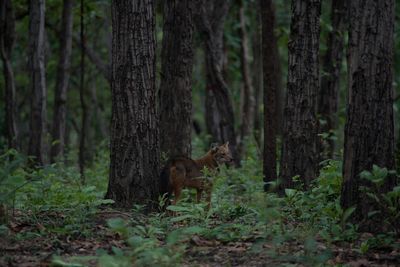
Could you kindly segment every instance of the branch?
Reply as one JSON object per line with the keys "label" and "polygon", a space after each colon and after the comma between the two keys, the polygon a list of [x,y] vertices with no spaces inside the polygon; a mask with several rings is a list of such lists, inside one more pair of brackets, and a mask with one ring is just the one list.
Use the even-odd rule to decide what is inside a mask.
{"label": "branch", "polygon": [[[92,48],[87,45],[86,41],[85,40],[83,46],[84,44],[85,49],[84,50],[86,54],[90,60],[103,75],[106,80],[110,83],[111,83],[111,76],[110,65],[104,62],[101,58]],[[81,41],[79,37],[73,36],[74,42],[75,42],[79,45],[81,45]]]}

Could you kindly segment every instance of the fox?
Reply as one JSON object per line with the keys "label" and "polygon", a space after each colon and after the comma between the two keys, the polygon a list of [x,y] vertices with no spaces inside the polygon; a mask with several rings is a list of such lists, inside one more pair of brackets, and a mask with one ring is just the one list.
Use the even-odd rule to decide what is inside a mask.
{"label": "fox", "polygon": [[232,163],[233,159],[229,146],[229,141],[222,145],[213,144],[208,152],[203,156],[197,159],[193,159],[186,157],[180,156],[170,159],[163,168],[160,175],[160,191],[162,195],[167,194],[167,200],[168,202],[173,192],[174,198],[172,204],[175,205],[180,198],[181,194],[183,188],[192,188],[196,189],[196,200],[198,204],[201,199],[203,191],[207,192],[206,199],[209,209],[211,205],[211,198],[212,182],[204,176],[203,169],[206,168],[212,173],[217,173],[219,165]]}

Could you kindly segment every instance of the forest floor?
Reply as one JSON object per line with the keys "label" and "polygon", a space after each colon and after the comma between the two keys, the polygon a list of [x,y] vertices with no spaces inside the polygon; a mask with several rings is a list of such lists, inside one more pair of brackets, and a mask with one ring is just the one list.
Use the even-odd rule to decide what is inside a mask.
{"label": "forest floor", "polygon": [[[376,191],[369,194],[379,200],[391,200],[380,205],[391,205],[392,214],[378,210],[371,213],[386,229],[380,234],[361,233],[358,225],[351,222],[350,218],[354,208],[342,209],[340,202],[342,177],[341,162],[330,160],[321,165],[320,176],[311,183],[309,190],[304,191],[300,183],[298,188],[286,189],[283,197],[271,192],[263,192],[262,168],[257,156],[250,154],[242,163],[242,168],[222,168],[213,179],[211,210],[207,209],[207,203],[194,203],[194,191],[184,189],[178,205],[169,205],[166,211],[143,214],[143,206],[134,205],[128,210],[117,210],[112,208],[113,201],[104,198],[108,181],[108,153],[100,153],[92,168],[86,171],[86,184],[81,183],[77,167],[58,164],[39,169],[27,169],[25,163],[15,155],[1,165],[5,179],[0,188],[0,205],[0,266],[98,266],[102,267],[115,266],[121,267],[136,266],[322,266],[400,266],[400,229],[396,228],[400,199],[400,186],[385,195]],[[376,168],[368,177],[384,179],[388,170]],[[158,204],[162,206],[164,201],[161,197]],[[1,213],[8,209],[8,217]]]}
{"label": "forest floor", "polygon": [[[130,220],[132,215],[126,212],[115,210],[99,210],[90,223],[90,230],[88,235],[67,235],[53,231],[50,233],[46,231],[46,226],[40,222],[56,217],[61,221],[64,215],[51,212],[41,214],[41,218],[37,218],[36,224],[29,215],[16,210],[12,220],[8,223],[10,231],[9,236],[0,238],[0,266],[98,266],[98,251],[105,251],[110,254],[116,248],[123,250],[129,249],[121,235],[110,230],[106,221],[113,218],[120,218],[124,220]],[[216,239],[208,239],[195,234],[183,241],[185,245],[181,257],[180,266],[314,266],[310,261],[300,261],[296,255],[308,255],[304,251],[304,244],[295,240],[289,240],[278,248],[273,242],[262,242],[262,249],[257,251],[253,249],[257,242],[255,237],[257,233],[253,234],[239,241],[224,242]],[[331,253],[330,259],[322,265],[339,266],[400,266],[400,249],[393,249],[393,246],[361,253],[355,244],[351,245],[346,243],[332,244],[327,244],[317,239],[314,256],[324,252],[329,245]],[[358,242],[362,242],[370,237],[370,234],[363,234]],[[165,240],[159,240],[162,247]],[[75,262],[82,262],[82,259],[85,263],[81,265]],[[104,267],[108,264],[99,264]],[[400,246],[400,240],[396,241]]]}

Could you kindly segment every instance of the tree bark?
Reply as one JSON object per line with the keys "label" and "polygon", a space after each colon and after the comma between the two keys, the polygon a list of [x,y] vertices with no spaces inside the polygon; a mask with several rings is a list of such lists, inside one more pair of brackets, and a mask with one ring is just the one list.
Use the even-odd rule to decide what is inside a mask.
{"label": "tree bark", "polygon": [[238,150],[238,154],[242,156],[244,152],[244,144],[245,138],[251,134],[253,130],[254,124],[255,101],[254,96],[254,90],[252,78],[249,67],[249,60],[248,35],[246,27],[246,23],[245,6],[244,0],[240,0],[240,6],[239,13],[240,29],[239,31],[241,39],[241,55],[240,53],[241,70],[243,82],[243,96],[241,120],[240,135]]}
{"label": "tree bark", "polygon": [[[321,78],[321,86],[319,94],[318,109],[318,113],[324,122],[320,124],[319,133],[329,133],[329,138],[332,134],[330,133],[336,128],[337,122],[338,97],[341,67],[342,63],[344,46],[344,39],[347,16],[346,0],[332,0],[331,17],[332,31],[328,34],[327,50],[323,60],[323,74]],[[335,143],[333,139],[324,140],[320,139],[320,152],[322,161],[333,157],[334,147]]]}
{"label": "tree bark", "polygon": [[87,149],[86,148],[86,141],[88,129],[88,110],[85,97],[85,46],[84,23],[84,4],[82,0],[80,2],[80,40],[84,40],[81,42],[80,73],[80,78],[79,93],[82,113],[81,114],[81,133],[79,137],[79,167],[81,178],[82,183],[85,184],[85,169]]}
{"label": "tree bark", "polygon": [[253,33],[253,40],[252,44],[253,56],[253,63],[252,67],[253,71],[254,99],[255,100],[254,105],[254,138],[260,148],[261,146],[261,132],[262,134],[261,125],[262,127],[261,120],[262,120],[260,108],[261,99],[262,95],[263,85],[263,75],[262,52],[262,30],[261,23],[262,25],[261,15],[261,11],[257,8],[261,8],[259,0],[252,6],[256,13],[256,22],[255,29]]}
{"label": "tree bark", "polygon": [[[262,28],[262,32],[263,84],[264,121],[264,141],[263,166],[264,182],[276,181],[277,177],[277,169],[276,165],[277,159],[276,153],[277,149],[277,144],[276,144],[278,129],[278,122],[277,117],[278,113],[277,106],[278,99],[281,88],[280,77],[280,64],[277,43],[277,39],[274,33],[275,25],[275,11],[272,0],[268,0],[266,1],[260,0],[260,8]],[[266,183],[265,188],[266,192],[269,187]]]}
{"label": "tree bark", "polygon": [[191,156],[192,100],[192,85],[193,53],[193,29],[194,27],[192,14],[193,10],[192,1],[188,0],[171,0],[164,2],[164,18],[163,37],[161,58],[160,105],[160,140],[161,152],[165,153],[169,156],[183,155],[189,157]]}
{"label": "tree bark", "polygon": [[146,204],[150,206],[157,204],[159,185],[158,187],[159,167],[159,146],[158,117],[156,109],[155,64],[155,13],[153,0],[114,0],[112,4],[113,43],[112,48],[112,109],[111,132],[111,153],[110,176],[108,190],[106,197],[114,200],[117,206],[130,206],[134,203]]}
{"label": "tree bark", "polygon": [[310,1],[300,0],[292,0],[292,13],[290,38],[288,46],[289,58],[288,69],[287,95],[284,113],[282,155],[280,176],[282,184],[282,188],[290,188],[294,186],[292,177],[299,175],[306,189],[310,183],[317,175],[318,160],[317,151],[317,133],[318,129],[316,115],[317,94],[320,86],[319,81],[319,47],[320,21],[321,0],[315,0]]}
{"label": "tree bark", "polygon": [[[347,115],[345,130],[345,139],[343,173],[343,181],[341,201],[342,207],[346,208],[356,205],[356,210],[352,215],[354,221],[367,223],[362,228],[366,227],[370,232],[382,227],[382,220],[374,221],[368,218],[368,213],[376,208],[364,193],[359,191],[360,186],[372,186],[360,178],[359,174],[364,170],[371,170],[373,164],[390,169],[395,169],[394,150],[393,87],[392,89],[393,72],[394,26],[394,0],[368,1],[355,0],[350,2],[349,33],[348,63],[349,69]],[[384,192],[393,188],[397,179],[391,175],[383,186],[382,191]]]}
{"label": "tree bark", "polygon": [[45,35],[45,0],[30,0],[29,15],[29,66],[30,74],[31,98],[30,134],[28,155],[34,156],[34,162],[39,165],[42,165],[47,162],[46,153],[46,109],[46,100],[47,94],[46,90],[45,69],[45,45],[44,41]]}
{"label": "tree bark", "polygon": [[221,143],[229,141],[231,150],[237,166],[240,162],[237,151],[236,142],[236,137],[234,127],[234,118],[233,107],[230,92],[222,74],[224,62],[223,31],[225,19],[228,13],[230,1],[222,0],[199,0],[198,3],[196,18],[196,25],[203,38],[205,45],[206,90],[205,111],[205,115],[207,130],[212,137],[214,141]]}
{"label": "tree bark", "polygon": [[64,0],[63,4],[62,27],[59,38],[60,42],[59,59],[55,92],[54,107],[53,122],[52,137],[53,143],[51,149],[51,162],[54,162],[58,158],[64,155],[66,120],[66,108],[67,94],[69,83],[71,59],[72,39],[73,17],[73,0]]}
{"label": "tree bark", "polygon": [[15,17],[13,8],[10,0],[3,0],[0,4],[0,55],[3,62],[3,70],[5,85],[5,107],[6,133],[5,133],[8,143],[8,147],[16,149],[18,148],[18,142],[17,117],[16,95],[14,74],[11,63],[11,55],[15,39]]}

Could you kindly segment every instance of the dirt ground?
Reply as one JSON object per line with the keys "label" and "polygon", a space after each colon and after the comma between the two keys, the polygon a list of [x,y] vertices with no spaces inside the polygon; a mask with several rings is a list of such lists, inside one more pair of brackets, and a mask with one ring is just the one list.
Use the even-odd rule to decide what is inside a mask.
{"label": "dirt ground", "polygon": [[[125,218],[129,216],[123,213],[115,212],[98,214],[93,231],[94,234],[89,237],[77,236],[64,237],[56,234],[34,234],[46,232],[43,225],[29,223],[25,220],[26,216],[21,216],[17,213],[9,223],[10,234],[6,237],[0,237],[0,266],[50,266],[54,256],[58,255],[64,259],[74,256],[94,256],[99,249],[111,252],[112,247],[126,248],[124,241],[116,234],[110,231],[106,225],[107,219],[118,217]],[[293,241],[288,242],[277,250],[272,245],[264,243],[260,252],[255,253],[253,249],[254,240],[224,243],[216,240],[207,240],[195,235],[187,243],[185,254],[181,266],[308,266],[293,259],[289,255],[296,255],[303,249],[303,245]],[[400,266],[400,249],[395,250],[387,248],[381,251],[370,251],[366,254],[362,254],[348,245],[336,245],[331,247],[332,256],[327,264],[333,266]],[[89,261],[89,266],[96,266],[96,260]],[[325,249],[324,244],[318,242],[318,248]],[[20,240],[19,236],[25,233],[24,238]]]}

